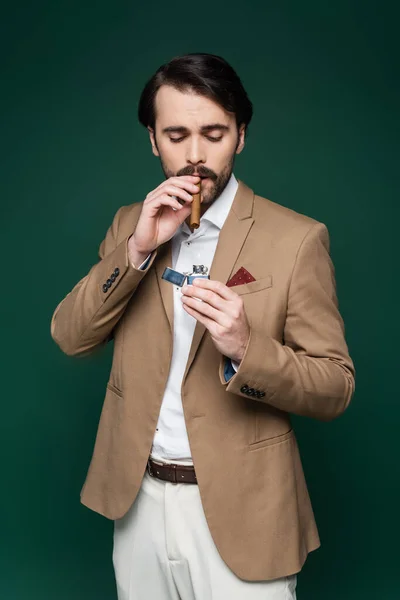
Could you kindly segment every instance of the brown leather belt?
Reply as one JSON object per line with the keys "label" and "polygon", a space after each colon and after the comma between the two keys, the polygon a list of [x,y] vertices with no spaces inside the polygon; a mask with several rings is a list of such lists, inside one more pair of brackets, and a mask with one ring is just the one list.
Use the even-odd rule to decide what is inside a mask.
{"label": "brown leather belt", "polygon": [[149,459],[147,466],[148,473],[153,477],[161,480],[173,483],[186,483],[197,484],[197,480],[194,467],[174,464],[161,464]]}

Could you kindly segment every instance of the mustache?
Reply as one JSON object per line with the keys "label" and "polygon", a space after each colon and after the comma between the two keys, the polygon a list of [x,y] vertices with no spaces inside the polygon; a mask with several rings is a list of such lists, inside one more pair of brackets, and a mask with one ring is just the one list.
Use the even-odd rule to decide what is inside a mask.
{"label": "mustache", "polygon": [[196,172],[202,177],[207,177],[214,181],[216,181],[218,178],[217,174],[209,168],[202,166],[196,167],[189,165],[177,171],[177,176],[192,175]]}

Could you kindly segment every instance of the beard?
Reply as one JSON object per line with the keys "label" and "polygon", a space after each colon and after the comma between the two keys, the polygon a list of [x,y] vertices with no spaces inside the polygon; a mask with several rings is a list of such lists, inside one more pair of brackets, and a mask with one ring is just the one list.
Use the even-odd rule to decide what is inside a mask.
{"label": "beard", "polygon": [[161,155],[160,156],[161,165],[166,179],[176,176],[199,174],[201,178],[207,177],[213,183],[205,188],[202,189],[202,213],[221,195],[228,183],[232,174],[234,164],[235,154],[233,154],[229,162],[219,174],[204,166],[196,166],[188,165],[179,170],[175,173],[166,167]]}

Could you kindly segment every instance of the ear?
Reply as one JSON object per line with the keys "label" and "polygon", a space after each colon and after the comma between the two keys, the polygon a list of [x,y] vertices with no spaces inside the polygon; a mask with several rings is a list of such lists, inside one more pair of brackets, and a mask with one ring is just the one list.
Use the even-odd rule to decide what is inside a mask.
{"label": "ear", "polygon": [[239,128],[239,135],[238,144],[236,150],[236,154],[240,154],[242,151],[245,145],[245,131],[246,127],[245,124],[241,124]]}
{"label": "ear", "polygon": [[149,126],[148,128],[151,145],[153,154],[158,157],[159,155],[159,153],[157,147],[155,136],[155,131]]}

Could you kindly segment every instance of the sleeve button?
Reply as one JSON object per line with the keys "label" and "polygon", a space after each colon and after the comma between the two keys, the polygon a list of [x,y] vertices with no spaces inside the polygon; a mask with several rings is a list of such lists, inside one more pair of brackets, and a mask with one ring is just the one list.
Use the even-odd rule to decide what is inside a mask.
{"label": "sleeve button", "polygon": [[107,292],[109,288],[108,288],[107,284],[104,284],[102,287],[104,293],[105,293]]}
{"label": "sleeve button", "polygon": [[243,385],[240,390],[243,393],[247,393],[248,389],[249,389],[247,385]]}
{"label": "sleeve button", "polygon": [[116,267],[114,271],[115,277],[118,277],[120,273],[120,271],[118,267]]}

